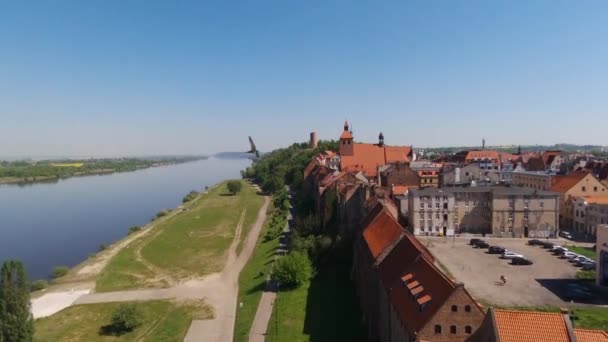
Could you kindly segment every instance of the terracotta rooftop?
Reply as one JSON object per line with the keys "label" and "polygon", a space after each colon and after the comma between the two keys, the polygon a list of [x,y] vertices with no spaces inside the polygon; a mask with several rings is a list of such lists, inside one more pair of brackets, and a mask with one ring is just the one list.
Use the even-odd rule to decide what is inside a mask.
{"label": "terracotta rooftop", "polygon": [[574,329],[575,334],[577,342],[608,342],[608,334],[606,331],[598,330],[578,329]]}
{"label": "terracotta rooftop", "polygon": [[363,232],[363,237],[367,244],[374,259],[378,258],[383,251],[399,239],[399,238],[405,231],[386,210],[381,210],[367,226]]}
{"label": "terracotta rooftop", "polygon": [[394,185],[396,186],[392,186],[391,191],[392,189],[392,194],[395,196],[404,195],[409,190],[410,186],[398,185]]}
{"label": "terracotta rooftop", "polygon": [[564,193],[568,191],[577,184],[590,173],[582,171],[576,171],[578,172],[573,172],[567,175],[558,176],[554,176],[552,182],[550,191]]}
{"label": "terracotta rooftop", "polygon": [[568,326],[569,320],[566,314],[554,313],[492,309],[498,337],[501,342],[543,341],[560,342],[571,342]]}
{"label": "terracotta rooftop", "polygon": [[377,176],[377,168],[392,162],[405,162],[410,161],[411,147],[405,146],[382,146],[374,144],[355,143],[353,146],[353,156],[341,156],[340,163],[341,170],[350,171],[363,171],[369,177],[373,177]]}

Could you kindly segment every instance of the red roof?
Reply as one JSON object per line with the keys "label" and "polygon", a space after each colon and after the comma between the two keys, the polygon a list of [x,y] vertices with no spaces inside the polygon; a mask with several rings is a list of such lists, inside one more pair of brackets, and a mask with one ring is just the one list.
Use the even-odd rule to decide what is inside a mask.
{"label": "red roof", "polygon": [[598,330],[578,329],[574,329],[575,334],[577,342],[608,342],[608,334],[606,331]]}
{"label": "red roof", "polygon": [[545,165],[549,165],[553,160],[554,158],[562,153],[562,151],[556,150],[552,151],[544,151],[541,156],[542,160]]}
{"label": "red roof", "polygon": [[411,186],[398,185],[394,185],[391,189],[394,196],[403,195],[408,192],[408,191]]}
{"label": "red roof", "polygon": [[571,173],[567,175],[559,176],[554,176],[552,180],[552,184],[550,190],[556,192],[564,193],[568,191],[586,177],[590,173],[582,171],[577,171]]}
{"label": "red roof", "polygon": [[466,161],[472,161],[478,159],[483,159],[498,160],[498,152],[493,150],[474,150],[468,152],[465,158]]}
{"label": "red roof", "polygon": [[345,130],[341,133],[340,139],[353,139],[353,136],[349,131]]}
{"label": "red roof", "polygon": [[493,313],[496,325],[497,334],[501,342],[541,341],[562,342],[570,342],[570,337],[566,320],[567,316],[559,313],[553,313],[529,311],[521,311],[494,309]]}
{"label": "red roof", "polygon": [[406,162],[410,160],[409,156],[411,153],[411,147],[405,146],[382,146],[374,144],[355,143],[353,146],[353,156],[341,156],[340,166],[341,170],[352,171],[362,171],[369,177],[375,177],[377,174],[377,168],[380,166],[395,162]]}
{"label": "red roof", "polygon": [[386,210],[381,210],[376,216],[367,226],[363,232],[363,237],[367,244],[374,259],[378,258],[383,251],[399,239],[399,238],[405,231]]}

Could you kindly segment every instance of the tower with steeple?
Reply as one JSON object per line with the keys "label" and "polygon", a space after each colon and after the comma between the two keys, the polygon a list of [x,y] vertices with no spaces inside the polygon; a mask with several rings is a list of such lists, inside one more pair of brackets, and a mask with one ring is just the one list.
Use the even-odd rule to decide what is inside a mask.
{"label": "tower with steeple", "polygon": [[380,146],[384,146],[384,137],[382,132],[380,132],[379,136],[379,140],[378,145]]}
{"label": "tower with steeple", "polygon": [[349,125],[347,121],[345,121],[344,125],[344,129],[340,137],[340,145],[339,152],[341,156],[352,156],[354,155],[353,142],[353,136],[351,131],[349,131]]}

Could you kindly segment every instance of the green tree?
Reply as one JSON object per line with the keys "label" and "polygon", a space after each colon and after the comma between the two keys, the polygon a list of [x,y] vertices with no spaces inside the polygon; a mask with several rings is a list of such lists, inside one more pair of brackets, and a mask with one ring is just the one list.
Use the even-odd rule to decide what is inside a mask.
{"label": "green tree", "polygon": [[312,278],[314,271],[311,261],[307,253],[299,252],[293,252],[285,257],[278,260],[273,274],[273,279],[280,282],[282,286],[289,288],[298,287]]}
{"label": "green tree", "polygon": [[119,335],[131,331],[136,328],[142,324],[142,314],[134,304],[123,304],[118,307],[113,313],[111,318],[111,322],[108,328],[113,333]]}
{"label": "green tree", "polygon": [[227,187],[228,191],[234,195],[241,191],[242,186],[241,181],[237,180],[232,180],[227,182]]}
{"label": "green tree", "polygon": [[8,342],[13,341],[26,342],[33,341],[34,329],[33,321],[30,309],[30,285],[27,280],[23,266],[20,261],[10,260],[3,263],[0,273],[0,341]]}

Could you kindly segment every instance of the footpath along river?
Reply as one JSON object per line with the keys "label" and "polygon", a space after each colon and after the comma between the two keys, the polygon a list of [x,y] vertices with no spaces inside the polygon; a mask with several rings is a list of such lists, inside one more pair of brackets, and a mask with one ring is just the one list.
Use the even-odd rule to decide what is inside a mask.
{"label": "footpath along river", "polygon": [[0,185],[0,263],[8,259],[17,259],[23,262],[30,281],[49,277],[53,267],[60,265],[74,266],[99,250],[101,244],[109,244],[127,235],[130,226],[146,224],[160,210],[179,206],[184,196],[191,190],[200,191],[223,180],[240,177],[240,171],[251,164],[251,160],[246,158],[224,158],[210,157],[209,159],[181,164],[150,168],[133,172],[70,178],[52,184]]}

